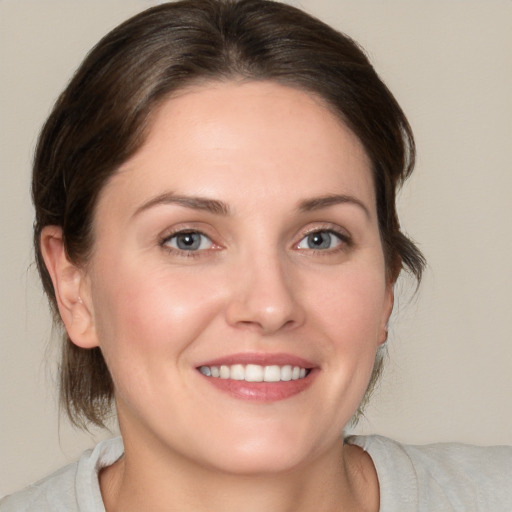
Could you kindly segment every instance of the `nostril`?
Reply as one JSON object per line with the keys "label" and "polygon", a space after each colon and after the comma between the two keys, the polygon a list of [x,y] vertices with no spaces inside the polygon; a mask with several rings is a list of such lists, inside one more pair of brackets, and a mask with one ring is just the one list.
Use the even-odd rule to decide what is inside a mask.
{"label": "nostril", "polygon": [[297,323],[295,320],[291,320],[291,319],[284,323],[282,328],[285,329],[293,328]]}

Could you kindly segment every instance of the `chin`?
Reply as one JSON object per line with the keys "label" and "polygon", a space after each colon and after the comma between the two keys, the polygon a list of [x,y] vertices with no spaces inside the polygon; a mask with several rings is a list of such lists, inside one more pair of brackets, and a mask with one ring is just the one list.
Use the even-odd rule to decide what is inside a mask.
{"label": "chin", "polygon": [[[305,463],[311,463],[322,451],[323,443],[313,440],[297,439],[297,437],[282,429],[281,433],[274,431],[267,436],[256,433],[252,439],[246,437],[242,439],[232,436],[227,443],[217,442],[214,451],[208,450],[202,453],[210,459],[210,466],[216,470],[231,474],[243,475],[274,474],[290,472],[301,467]],[[341,434],[338,439],[342,440]]]}
{"label": "chin", "polygon": [[295,446],[294,451],[290,452],[283,450],[270,449],[266,450],[262,449],[258,450],[240,451],[236,450],[228,456],[227,454],[221,460],[216,462],[215,466],[215,470],[231,474],[251,476],[284,473],[290,472],[301,466],[301,463],[308,457],[303,454],[300,454]]}

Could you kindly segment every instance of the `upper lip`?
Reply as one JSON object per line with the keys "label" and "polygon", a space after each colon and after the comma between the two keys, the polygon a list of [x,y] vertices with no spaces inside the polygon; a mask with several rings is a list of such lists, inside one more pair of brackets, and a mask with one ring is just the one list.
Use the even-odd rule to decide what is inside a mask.
{"label": "upper lip", "polygon": [[314,363],[303,358],[293,355],[285,353],[240,353],[238,354],[233,354],[206,361],[198,365],[198,367],[205,366],[215,366],[241,364],[245,365],[250,364],[254,364],[264,366],[276,365],[281,366],[290,365],[310,369],[316,366]]}

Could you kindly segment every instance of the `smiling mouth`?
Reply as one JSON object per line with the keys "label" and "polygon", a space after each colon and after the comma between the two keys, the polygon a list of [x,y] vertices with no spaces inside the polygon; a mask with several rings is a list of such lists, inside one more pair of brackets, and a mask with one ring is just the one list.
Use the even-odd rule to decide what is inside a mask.
{"label": "smiling mouth", "polygon": [[310,370],[304,367],[288,365],[268,365],[266,366],[254,364],[234,364],[232,365],[206,366],[204,365],[198,368],[201,373],[207,377],[217,378],[224,380],[233,380],[249,382],[285,382],[304,379],[309,374]]}

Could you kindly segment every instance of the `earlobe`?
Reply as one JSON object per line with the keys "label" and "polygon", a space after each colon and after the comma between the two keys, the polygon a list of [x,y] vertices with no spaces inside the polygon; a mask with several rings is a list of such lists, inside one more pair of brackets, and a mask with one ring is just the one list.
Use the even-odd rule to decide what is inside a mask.
{"label": "earlobe", "polygon": [[46,226],[42,231],[40,240],[41,244],[41,250],[45,264],[52,280],[59,312],[67,332],[73,343],[82,348],[92,348],[98,346],[94,325],[94,319],[88,284],[84,271],[69,260],[64,245],[62,230],[59,226]]}
{"label": "earlobe", "polygon": [[379,345],[383,345],[387,342],[389,331],[388,332],[388,327],[386,324],[386,326],[382,328],[381,333],[379,340]]}
{"label": "earlobe", "polygon": [[387,341],[388,337],[389,323],[390,317],[393,309],[394,303],[394,289],[393,284],[389,284],[386,292],[385,301],[382,320],[380,328],[379,341],[379,345],[383,345]]}

